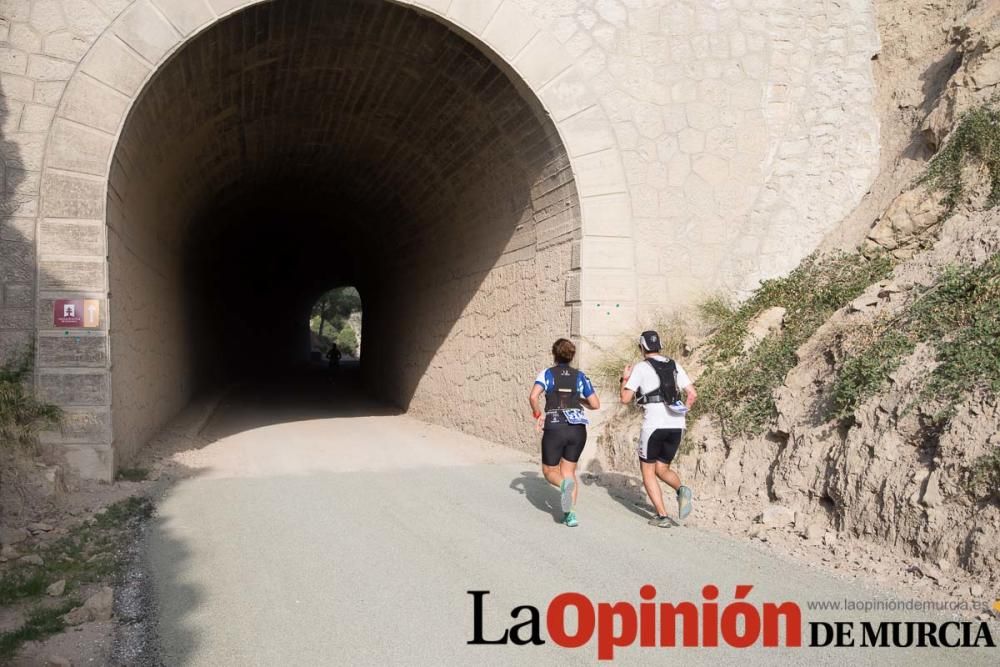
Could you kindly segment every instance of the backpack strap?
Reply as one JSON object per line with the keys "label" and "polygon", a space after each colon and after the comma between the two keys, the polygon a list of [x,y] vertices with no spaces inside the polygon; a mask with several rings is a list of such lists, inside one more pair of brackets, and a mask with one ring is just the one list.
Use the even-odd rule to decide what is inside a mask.
{"label": "backpack strap", "polygon": [[545,393],[546,401],[546,411],[579,408],[578,380],[580,371],[567,365],[558,365],[549,369],[553,377],[553,389]]}
{"label": "backpack strap", "polygon": [[673,359],[669,359],[665,362],[653,359],[646,359],[657,375],[660,381],[658,387],[649,393],[638,395],[637,404],[643,405],[653,403],[673,403],[679,399],[676,380],[676,363]]}

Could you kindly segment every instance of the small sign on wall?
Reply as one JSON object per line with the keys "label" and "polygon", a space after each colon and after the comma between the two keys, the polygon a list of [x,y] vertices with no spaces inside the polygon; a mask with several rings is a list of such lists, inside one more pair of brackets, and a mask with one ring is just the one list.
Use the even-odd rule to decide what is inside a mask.
{"label": "small sign on wall", "polygon": [[53,318],[54,326],[58,328],[98,328],[100,320],[100,301],[95,299],[61,299],[54,301],[53,310]]}

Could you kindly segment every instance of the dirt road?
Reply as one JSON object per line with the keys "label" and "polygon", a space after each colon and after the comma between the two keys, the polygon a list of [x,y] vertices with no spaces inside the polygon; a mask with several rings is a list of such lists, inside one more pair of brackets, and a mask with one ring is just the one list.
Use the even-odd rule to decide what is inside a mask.
{"label": "dirt road", "polygon": [[[654,584],[658,601],[703,601],[702,586],[717,584],[723,607],[731,601],[737,584],[752,584],[751,603],[794,601],[802,607],[804,641],[808,643],[808,621],[899,619],[899,613],[810,612],[805,603],[814,600],[876,600],[874,592],[772,556],[747,544],[690,527],[658,529],[647,526],[642,510],[592,480],[580,490],[579,528],[560,526],[557,494],[539,476],[536,463],[517,451],[428,425],[338,393],[309,393],[280,386],[240,390],[225,400],[203,432],[218,440],[186,458],[193,473],[167,491],[149,535],[148,560],[158,601],[162,659],[169,665],[294,665],[591,664],[597,659],[595,639],[576,650],[556,647],[545,628],[545,609],[556,594],[577,590],[596,602],[626,600],[638,606],[640,586]],[[617,649],[616,663],[659,664],[682,657],[690,664],[938,664],[944,661],[993,665],[997,650],[725,648],[710,649],[640,648]],[[529,612],[511,620],[511,610],[522,604],[540,608],[542,646],[468,645],[473,636],[473,598],[469,590],[490,590],[484,601],[483,637],[493,640]],[[944,619],[920,612],[909,619]]]}

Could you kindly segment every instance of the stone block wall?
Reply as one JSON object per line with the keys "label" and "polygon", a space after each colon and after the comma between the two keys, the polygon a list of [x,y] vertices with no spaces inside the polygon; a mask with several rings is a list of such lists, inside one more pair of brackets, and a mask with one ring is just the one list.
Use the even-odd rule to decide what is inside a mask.
{"label": "stone block wall", "polygon": [[[550,158],[555,180],[572,175],[579,229],[575,234],[561,222],[535,222],[537,231],[570,240],[544,251],[546,240],[536,236],[533,259],[514,233],[508,251],[520,260],[493,267],[469,284],[472,322],[483,304],[501,305],[531,277],[565,309],[537,338],[572,332],[587,349],[599,347],[666,310],[718,289],[741,293],[761,279],[788,271],[862,197],[877,165],[878,135],[869,62],[878,47],[870,0],[718,0],[406,0],[394,4],[426,16],[466,39],[508,76],[523,98],[546,113],[566,159]],[[195,36],[224,18],[259,2],[252,0],[0,0],[0,147],[3,209],[0,213],[0,353],[7,355],[38,337],[38,386],[75,415],[52,438],[86,474],[108,477],[113,466],[114,338],[119,323],[106,317],[116,290],[106,262],[121,240],[108,236],[110,183],[131,166],[113,160],[128,113],[156,74]],[[99,328],[71,336],[52,327],[51,301],[66,297],[99,299],[104,319]],[[471,379],[456,367],[462,352],[415,380],[416,407],[442,377]],[[534,220],[545,217],[544,177],[518,205]],[[530,383],[519,363],[501,381]],[[545,315],[545,309],[509,315],[511,324]],[[510,353],[514,338],[491,340],[488,347]],[[295,12],[293,0],[274,0],[276,11]],[[158,253],[155,234],[136,258]],[[146,355],[144,347],[124,334],[122,343]],[[440,323],[440,336],[466,336],[477,328],[445,333]],[[452,199],[474,196],[475,183]],[[500,419],[515,429],[512,414]]]}
{"label": "stone block wall", "polygon": [[[573,59],[609,119],[622,164],[633,229],[638,312],[645,319],[714,291],[744,294],[766,278],[786,273],[817,246],[826,231],[854,208],[874,178],[878,154],[878,130],[870,62],[879,47],[872,1],[829,2],[822,0],[680,0],[645,2],[638,0],[517,0],[517,4],[546,27]],[[586,304],[588,311],[601,311],[595,304]],[[600,260],[584,266],[606,267]]]}

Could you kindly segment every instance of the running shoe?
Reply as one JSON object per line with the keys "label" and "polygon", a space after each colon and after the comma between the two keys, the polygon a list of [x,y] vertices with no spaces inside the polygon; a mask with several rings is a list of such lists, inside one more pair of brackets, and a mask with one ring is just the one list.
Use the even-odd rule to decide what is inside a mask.
{"label": "running shoe", "polygon": [[574,527],[578,526],[578,520],[576,516],[575,511],[570,511],[565,514],[564,523],[569,527]]}
{"label": "running shoe", "polygon": [[563,479],[560,485],[560,492],[561,508],[564,513],[568,513],[572,510],[573,502],[573,497],[574,479]]}
{"label": "running shoe", "polygon": [[678,511],[679,519],[685,519],[690,513],[692,509],[692,493],[689,487],[682,486],[677,489]]}
{"label": "running shoe", "polygon": [[657,527],[668,528],[673,526],[673,522],[668,516],[664,515],[660,515],[656,514],[648,522],[648,524]]}

